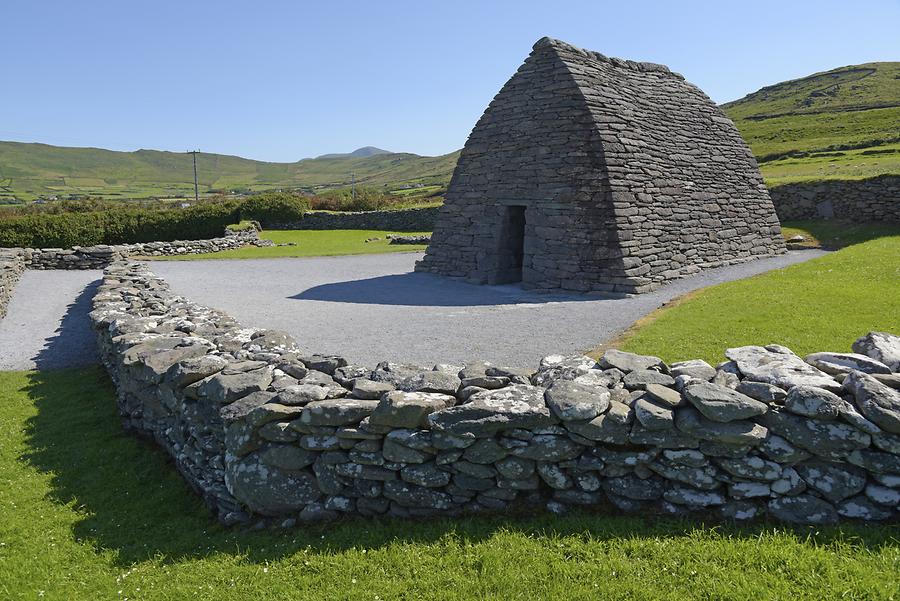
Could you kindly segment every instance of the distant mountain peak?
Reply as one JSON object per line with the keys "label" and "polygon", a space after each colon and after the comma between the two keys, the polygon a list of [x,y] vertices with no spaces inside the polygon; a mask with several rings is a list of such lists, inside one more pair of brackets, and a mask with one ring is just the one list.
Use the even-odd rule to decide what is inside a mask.
{"label": "distant mountain peak", "polygon": [[349,153],[333,153],[321,155],[316,157],[318,159],[346,158],[362,158],[384,154],[392,154],[392,152],[372,146],[366,146],[357,149]]}

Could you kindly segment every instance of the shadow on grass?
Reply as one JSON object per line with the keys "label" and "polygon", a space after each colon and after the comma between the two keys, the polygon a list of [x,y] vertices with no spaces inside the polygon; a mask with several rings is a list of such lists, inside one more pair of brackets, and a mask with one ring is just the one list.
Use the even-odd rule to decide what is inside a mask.
{"label": "shadow on grass", "polygon": [[135,438],[121,428],[115,405],[113,387],[101,368],[33,373],[26,392],[39,410],[25,425],[29,450],[24,459],[40,471],[52,474],[50,502],[70,504],[78,515],[73,527],[74,539],[117,552],[116,563],[123,566],[150,559],[167,562],[224,554],[259,563],[285,557],[307,548],[322,553],[336,553],[347,549],[380,548],[396,542],[425,544],[449,537],[469,544],[484,540],[503,530],[531,535],[601,540],[686,537],[700,529],[709,534],[714,527],[716,536],[752,540],[775,529],[793,531],[804,544],[824,545],[846,543],[868,550],[897,545],[898,527],[850,525],[820,529],[788,528],[763,522],[741,526],[694,520],[654,517],[625,517],[582,511],[563,516],[545,514],[448,518],[414,521],[357,518],[284,530],[257,531],[221,528],[176,472],[165,454],[150,443]]}
{"label": "shadow on grass", "polygon": [[787,221],[782,223],[783,227],[801,230],[808,233],[813,239],[808,239],[796,246],[800,248],[821,248],[827,250],[834,250],[884,237],[895,236],[900,236],[900,223],[864,222],[855,222],[847,220],[831,219]]}

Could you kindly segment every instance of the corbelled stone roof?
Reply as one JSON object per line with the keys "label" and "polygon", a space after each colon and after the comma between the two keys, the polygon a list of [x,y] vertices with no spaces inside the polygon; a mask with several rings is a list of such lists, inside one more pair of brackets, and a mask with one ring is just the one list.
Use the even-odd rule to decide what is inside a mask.
{"label": "corbelled stone roof", "polygon": [[611,64],[615,66],[642,72],[656,72],[667,73],[679,79],[685,79],[682,75],[672,71],[666,66],[662,64],[609,57],[599,52],[583,49],[554,38],[547,37],[543,37],[533,45],[533,50],[537,51],[542,48],[550,47],[584,55],[588,59],[594,60]]}
{"label": "corbelled stone roof", "polygon": [[734,124],[701,90],[662,65],[612,58],[545,37],[535,44],[530,56],[495,97],[475,127],[463,149],[441,210],[429,250],[417,269],[486,283],[513,281],[518,268],[502,242],[508,237],[508,205],[527,206],[524,257],[520,277],[527,287],[638,293],[707,267],[734,263],[785,251],[778,220],[754,158]]}

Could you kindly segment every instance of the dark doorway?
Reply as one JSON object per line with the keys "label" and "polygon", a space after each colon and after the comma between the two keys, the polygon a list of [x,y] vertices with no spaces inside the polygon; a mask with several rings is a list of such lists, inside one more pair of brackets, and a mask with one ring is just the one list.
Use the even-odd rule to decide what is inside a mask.
{"label": "dark doorway", "polygon": [[518,282],[522,280],[522,272],[524,253],[526,214],[526,206],[505,206],[505,216],[499,242],[499,265],[497,283],[501,284]]}

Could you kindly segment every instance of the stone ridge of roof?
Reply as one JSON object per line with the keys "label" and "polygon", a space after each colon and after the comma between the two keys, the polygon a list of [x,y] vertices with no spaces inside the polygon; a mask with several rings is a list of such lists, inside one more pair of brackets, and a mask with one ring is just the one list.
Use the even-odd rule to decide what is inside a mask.
{"label": "stone ridge of roof", "polygon": [[537,50],[545,47],[550,47],[571,52],[582,55],[587,59],[610,64],[616,67],[627,69],[640,72],[653,72],[672,76],[674,78],[681,80],[685,79],[681,74],[670,70],[667,66],[657,63],[633,61],[632,60],[609,57],[601,53],[581,48],[560,40],[548,37],[543,37],[534,44],[533,50]]}

